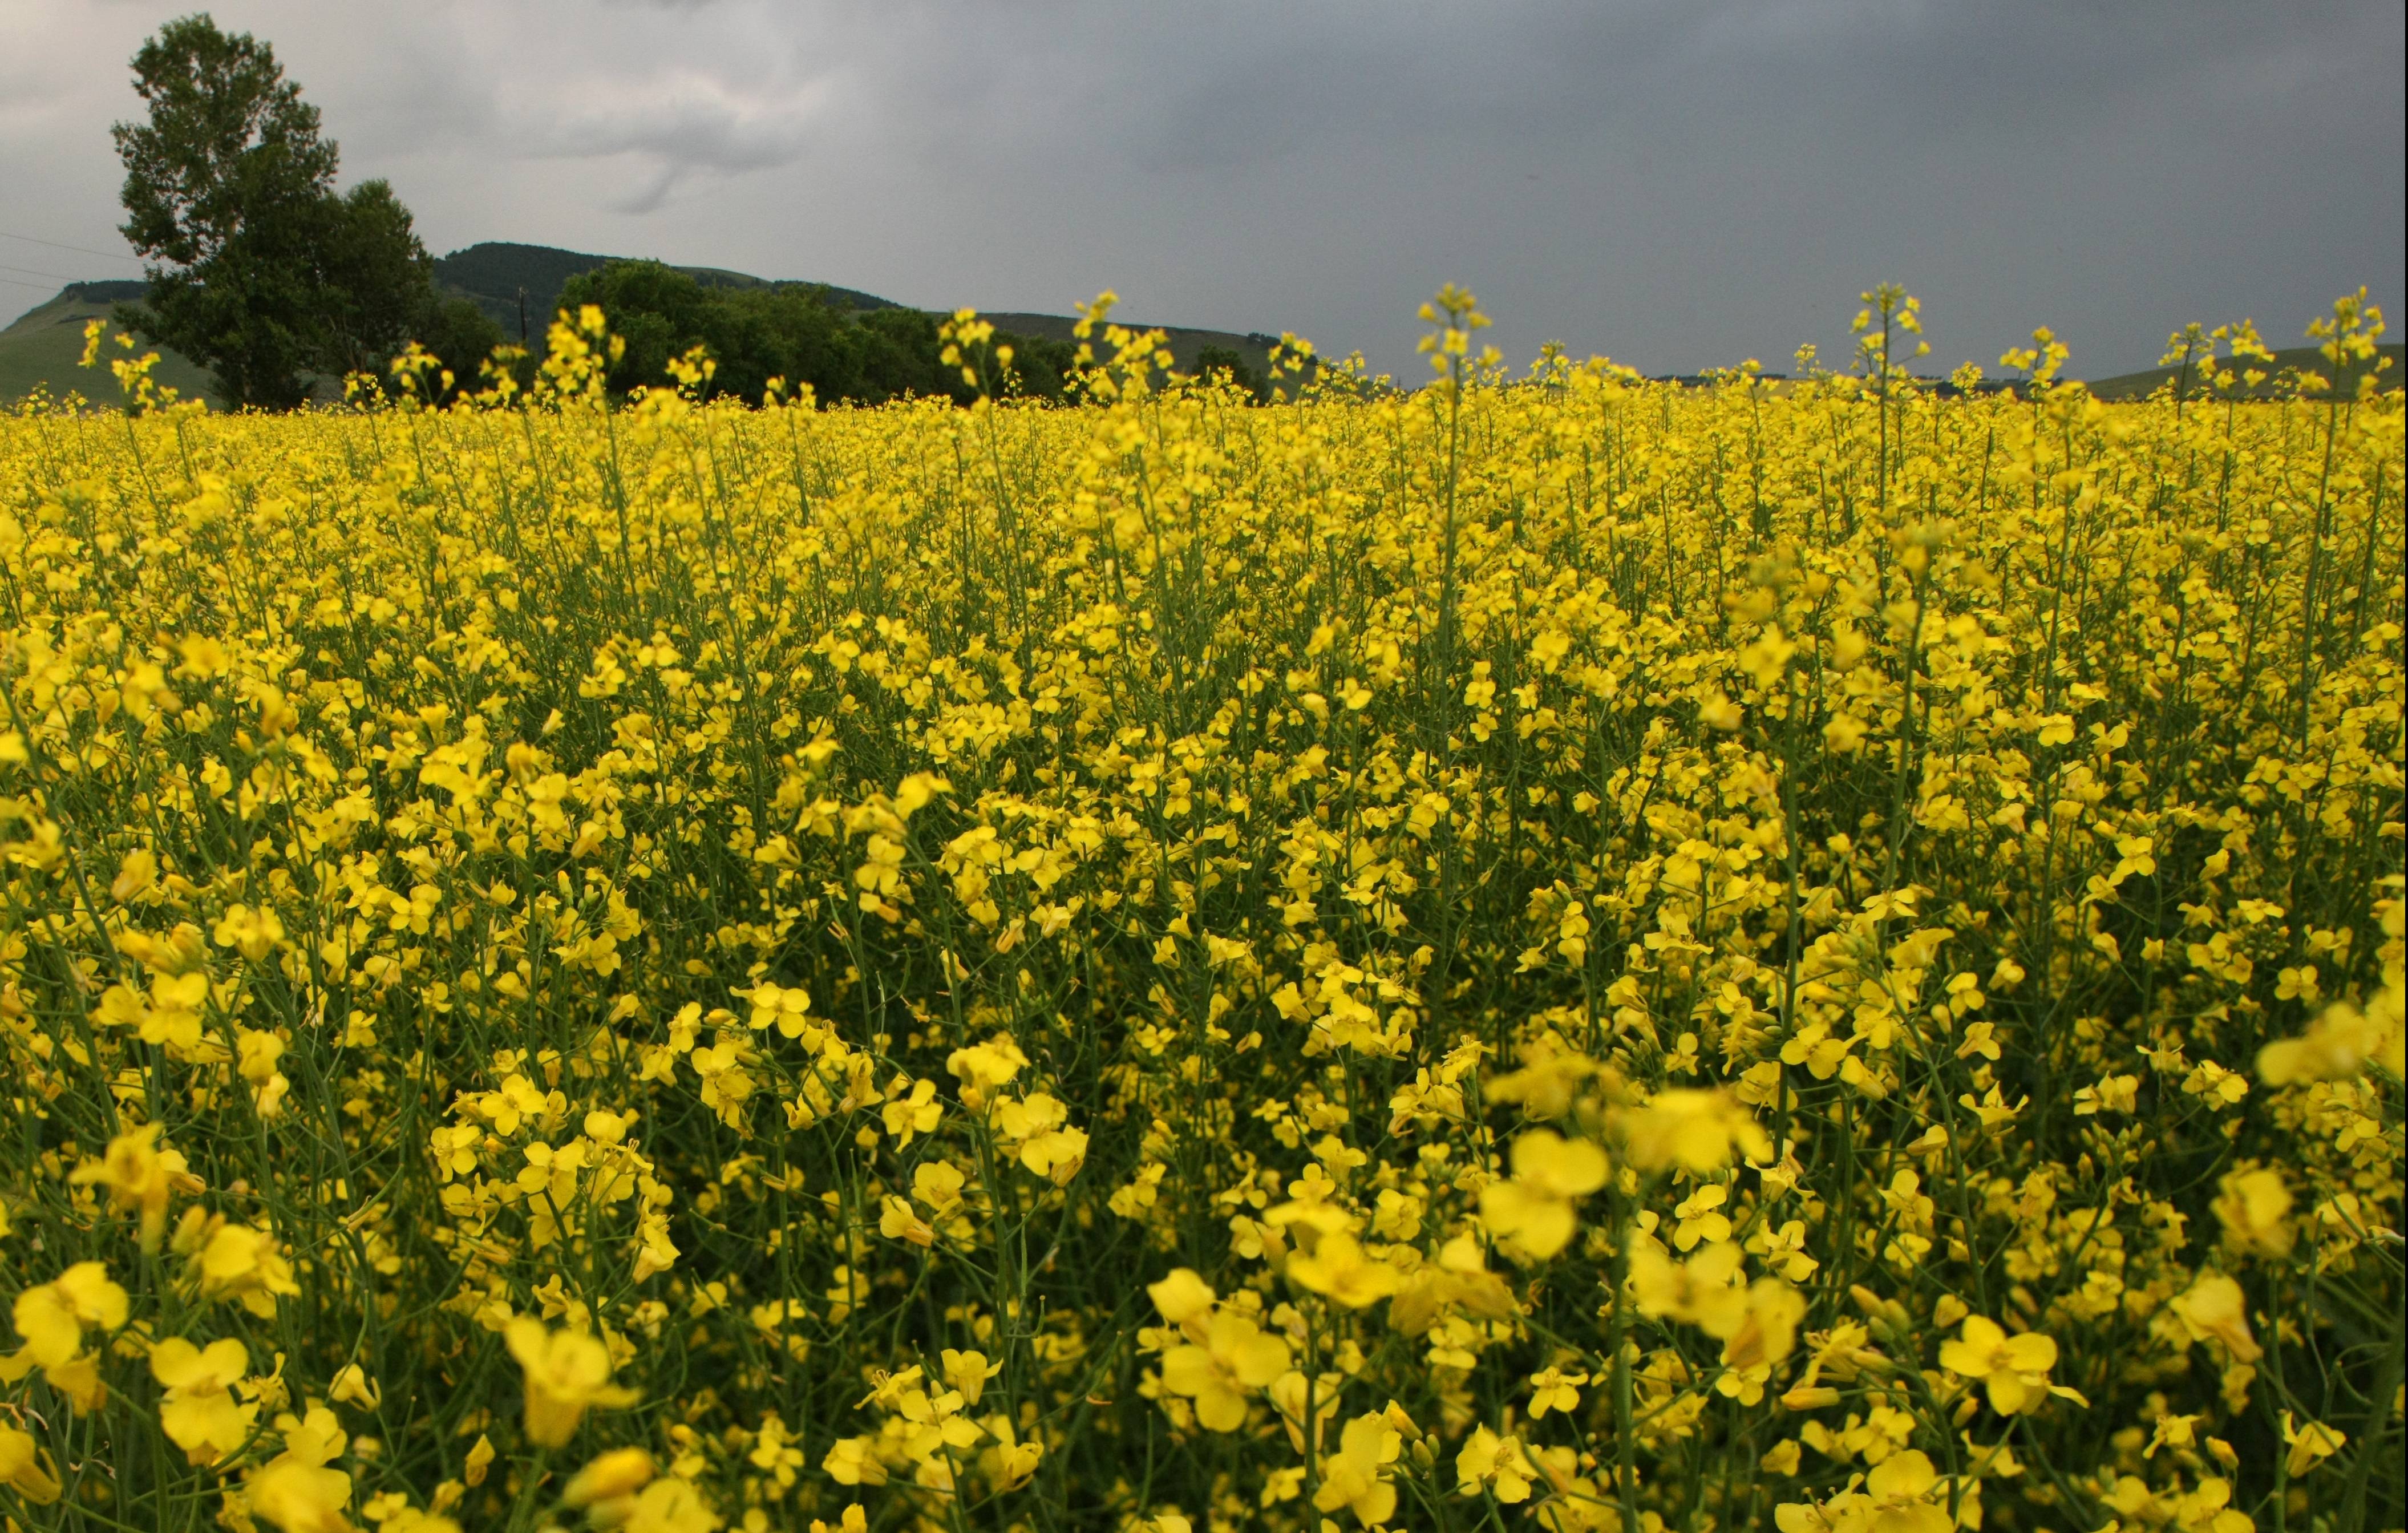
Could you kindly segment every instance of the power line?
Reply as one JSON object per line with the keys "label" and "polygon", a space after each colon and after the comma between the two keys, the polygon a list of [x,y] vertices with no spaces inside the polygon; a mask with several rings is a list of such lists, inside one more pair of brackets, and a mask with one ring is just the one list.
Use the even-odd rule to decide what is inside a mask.
{"label": "power line", "polygon": [[122,251],[106,251],[0,230],[0,236],[50,247],[55,249],[139,264],[139,258]]}
{"label": "power line", "polygon": [[48,285],[23,281],[10,278],[0,278],[0,282],[46,293],[54,291]]}
{"label": "power line", "polygon": [[63,282],[80,282],[87,279],[73,278],[52,273],[0,263],[0,270],[14,272],[26,276],[48,278]]}

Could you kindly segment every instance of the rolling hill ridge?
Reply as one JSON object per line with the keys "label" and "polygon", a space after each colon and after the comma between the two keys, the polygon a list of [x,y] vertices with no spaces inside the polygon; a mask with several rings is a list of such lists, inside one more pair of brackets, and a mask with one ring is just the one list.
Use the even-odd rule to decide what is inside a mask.
{"label": "rolling hill ridge", "polygon": [[[108,318],[115,303],[139,301],[146,288],[141,281],[74,282],[0,330],[0,404],[22,399],[39,388],[62,398],[74,392],[102,404],[118,402],[113,378],[79,369],[83,326],[92,317]],[[435,280],[443,295],[468,298],[516,341],[523,331],[530,344],[540,347],[559,294],[570,279],[622,257],[507,241],[487,241],[451,252],[435,261]],[[811,287],[837,306],[861,312],[907,307],[873,294],[833,285],[773,279],[715,266],[675,266],[705,286],[734,289]],[[1163,325],[1176,367],[1192,371],[1203,348],[1219,347],[1237,352],[1256,369],[1263,367],[1277,336]],[[1070,316],[1026,313],[985,315],[1004,330],[1068,341],[1076,319]],[[207,373],[182,356],[164,348],[155,377],[190,397],[208,394]]]}
{"label": "rolling hill ridge", "polygon": [[[79,369],[84,324],[93,318],[109,318],[115,304],[140,300],[146,287],[140,280],[75,281],[0,330],[0,403],[15,402],[42,388],[58,398],[78,393],[97,402],[116,404],[119,391],[108,372]],[[620,257],[515,242],[487,241],[453,251],[435,261],[436,282],[444,295],[468,298],[499,325],[508,338],[519,339],[523,317],[528,342],[539,346],[560,292],[570,279]],[[861,312],[907,307],[877,294],[839,286],[767,279],[723,267],[675,266],[705,286],[734,289],[810,287],[838,306]],[[1203,348],[1217,347],[1236,352],[1259,370],[1265,364],[1277,336],[1167,325],[1163,328],[1177,368],[1192,371]],[[2089,387],[2102,400],[2139,399],[2174,378],[2176,368],[2159,367],[2095,380]],[[984,313],[1001,329],[1055,340],[1071,340],[1074,317],[1029,312]],[[207,394],[207,373],[178,353],[164,349],[155,378],[190,398]],[[2256,396],[2271,396],[2289,370],[2327,370],[2313,346],[2279,350]],[[2399,387],[2408,369],[2401,344],[2378,348],[2389,365],[2381,376],[2386,386]]]}

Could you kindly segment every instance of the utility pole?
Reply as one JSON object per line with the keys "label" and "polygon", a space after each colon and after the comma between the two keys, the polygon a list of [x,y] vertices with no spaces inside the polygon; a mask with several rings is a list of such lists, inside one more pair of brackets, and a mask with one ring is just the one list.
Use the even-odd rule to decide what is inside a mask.
{"label": "utility pole", "polygon": [[518,303],[520,337],[522,347],[526,345],[528,338],[528,332],[526,309],[526,291],[522,285],[518,290]]}

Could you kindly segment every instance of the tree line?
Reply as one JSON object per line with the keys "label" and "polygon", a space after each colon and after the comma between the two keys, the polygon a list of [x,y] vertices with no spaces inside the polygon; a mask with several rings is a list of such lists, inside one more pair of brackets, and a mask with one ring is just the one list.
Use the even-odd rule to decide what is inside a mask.
{"label": "tree line", "polygon": [[[477,387],[492,365],[531,378],[535,364],[473,300],[443,294],[408,210],[381,179],[337,191],[338,148],[264,40],[224,31],[202,12],[165,23],[133,57],[134,89],[149,107],[148,120],[111,130],[125,170],[122,233],[146,264],[147,299],[119,309],[120,322],[150,342],[173,347],[208,371],[226,406],[281,409],[306,403],[324,381],[366,374],[394,387],[392,361],[414,342],[440,364],[448,392]],[[977,391],[945,357],[939,316],[905,308],[855,311],[812,283],[774,283],[756,288],[712,287],[657,261],[618,261],[571,279],[559,296],[563,308],[599,305],[626,346],[607,378],[615,392],[668,382],[667,364],[701,346],[714,364],[706,393],[757,400],[775,380],[791,394],[807,385],[820,400],[876,403],[914,394],[966,399]],[[1073,378],[1075,350],[1060,340],[996,332],[983,355],[990,373],[1009,348],[1010,374],[981,381],[1031,396],[1061,399]]]}
{"label": "tree line", "polygon": [[[666,380],[667,364],[699,344],[715,364],[705,393],[758,401],[772,381],[781,380],[790,396],[807,383],[820,400],[880,403],[910,395],[949,397],[965,402],[976,394],[957,365],[945,363],[939,316],[906,307],[857,311],[836,302],[818,284],[782,283],[755,288],[707,286],[691,275],[655,261],[614,261],[568,279],[559,297],[563,309],[598,305],[625,348],[606,377],[616,393]],[[1075,369],[1075,348],[1062,341],[997,331],[986,347],[989,366],[1009,347],[1011,377],[991,380],[1028,396],[1061,400]]]}

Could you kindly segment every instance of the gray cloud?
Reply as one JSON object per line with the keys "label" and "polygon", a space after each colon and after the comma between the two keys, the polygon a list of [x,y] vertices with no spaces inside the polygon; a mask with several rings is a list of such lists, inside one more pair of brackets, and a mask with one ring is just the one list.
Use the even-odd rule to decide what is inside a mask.
{"label": "gray cloud", "polygon": [[610,202],[615,210],[637,216],[661,208],[679,182],[695,171],[738,174],[789,165],[807,151],[818,116],[814,101],[826,93],[806,89],[755,94],[736,90],[705,74],[684,71],[655,79],[600,84],[580,93],[582,104],[561,110],[522,113],[507,137],[515,153],[536,158],[634,160],[637,181],[628,193]]}
{"label": "gray cloud", "polygon": [[[437,249],[510,237],[835,281],[927,305],[1059,310],[1110,284],[1139,319],[1297,332],[1408,372],[1417,301],[1445,279],[1480,291],[1509,354],[1525,359],[1546,338],[1661,370],[1839,345],[1858,288],[1897,278],[1925,297],[1938,357],[1988,361],[2041,322],[2070,337],[2078,372],[2143,366],[2178,324],[2249,315],[2286,341],[2336,293],[2363,281],[2396,313],[2403,288],[2402,8],[2386,0],[2143,0],[2110,7],[2049,0],[1625,0],[1621,3],[1223,0],[1174,7],[1052,0],[1005,6],[919,0],[522,0],[368,8],[235,0],[218,17],[272,39],[345,147],[345,175],[391,178]],[[117,216],[107,123],[134,110],[122,63],[168,10],[110,3],[0,0],[0,60],[43,59],[38,74],[0,63],[0,117],[13,151],[0,166],[0,228],[108,248]]]}

